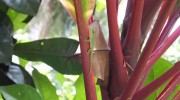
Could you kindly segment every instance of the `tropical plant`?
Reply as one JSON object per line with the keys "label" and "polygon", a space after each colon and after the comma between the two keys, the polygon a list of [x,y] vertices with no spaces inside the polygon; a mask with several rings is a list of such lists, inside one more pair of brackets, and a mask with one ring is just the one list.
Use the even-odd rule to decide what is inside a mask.
{"label": "tropical plant", "polygon": [[[34,69],[31,76],[21,65],[12,62],[12,55],[16,55],[20,58],[26,59],[28,61],[41,61],[47,64],[62,75],[80,75],[74,85],[76,89],[76,94],[74,99],[82,99],[93,100],[100,99],[107,100],[111,99],[116,100],[139,100],[144,99],[157,100],[172,99],[176,100],[180,99],[180,63],[179,61],[173,64],[162,58],[160,58],[165,52],[180,35],[180,25],[172,31],[173,26],[178,19],[180,14],[180,0],[127,0],[127,5],[122,27],[122,31],[119,31],[119,27],[117,21],[118,7],[122,1],[120,0],[106,0],[109,35],[109,39],[107,43],[99,23],[101,19],[97,19],[93,16],[96,14],[96,0],[59,0],[78,27],[78,31],[79,41],[68,38],[56,37],[58,38],[43,39],[22,43],[18,43],[16,39],[13,36],[13,32],[18,29],[23,28],[36,14],[38,10],[41,0],[1,0],[0,3],[0,94],[0,99],[13,100],[30,100],[34,99],[41,100],[58,100],[59,98],[56,93],[56,89],[47,77],[43,75]],[[75,53],[79,44],[80,46],[81,54],[75,54]]]}

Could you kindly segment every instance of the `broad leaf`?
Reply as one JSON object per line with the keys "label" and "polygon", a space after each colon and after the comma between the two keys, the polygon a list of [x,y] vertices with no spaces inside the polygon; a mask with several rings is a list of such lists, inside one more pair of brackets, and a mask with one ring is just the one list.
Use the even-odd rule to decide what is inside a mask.
{"label": "broad leaf", "polygon": [[31,76],[24,68],[19,65],[13,63],[12,62],[10,66],[9,64],[9,69],[7,73],[6,74],[7,76],[17,84],[27,84],[33,87],[35,87],[33,80]]}
{"label": "broad leaf", "polygon": [[[82,5],[84,20],[85,18],[85,22],[88,22],[94,10],[95,4],[96,4],[96,0],[81,0],[81,4],[78,5]],[[74,0],[59,0],[66,9],[67,11],[73,19],[75,22],[76,20],[76,14],[75,9]]]}
{"label": "broad leaf", "polygon": [[5,4],[16,11],[26,14],[31,15],[35,15],[37,13],[39,6],[41,2],[41,0],[2,0]]}
{"label": "broad leaf", "polygon": [[44,100],[58,100],[58,97],[56,93],[56,88],[54,87],[46,76],[41,74],[35,69],[33,71],[33,78],[36,86],[39,91],[41,96],[43,99]]}
{"label": "broad leaf", "polygon": [[13,27],[11,22],[10,20],[6,15],[6,14],[0,12],[1,13],[0,18],[1,19],[0,22],[0,63],[2,63],[9,64],[11,61],[12,54],[13,48],[13,41],[11,35],[12,30],[13,32]]}
{"label": "broad leaf", "polygon": [[76,20],[76,15],[75,11],[74,0],[59,0],[66,9],[67,11],[70,15],[75,22]]}
{"label": "broad leaf", "polygon": [[78,44],[78,42],[74,40],[65,38],[54,38],[52,39],[48,39],[40,40],[32,42],[16,44],[14,48],[14,54],[27,60],[36,61],[42,61],[54,68],[56,70],[63,74],[79,74],[82,72],[80,63],[77,61],[72,59],[68,59],[68,56],[73,55],[75,52],[77,48]]}
{"label": "broad leaf", "polygon": [[[151,82],[156,79],[168,70],[173,66],[173,64],[166,60],[162,58],[160,58],[153,66],[153,68],[152,68],[150,73],[145,83],[145,85],[150,83]],[[153,100],[159,95],[166,85],[165,84],[162,86],[150,96],[149,96],[148,100]]]}
{"label": "broad leaf", "polygon": [[2,86],[0,87],[0,91],[5,99],[8,100],[42,100],[42,99],[36,90],[30,86],[26,85],[11,85],[9,86]]}
{"label": "broad leaf", "polygon": [[[76,93],[75,98],[74,96],[74,100],[86,100],[86,97],[84,83],[83,74],[81,74],[75,83]],[[96,91],[98,100],[103,100],[101,98],[101,94],[99,85],[96,85]]]}

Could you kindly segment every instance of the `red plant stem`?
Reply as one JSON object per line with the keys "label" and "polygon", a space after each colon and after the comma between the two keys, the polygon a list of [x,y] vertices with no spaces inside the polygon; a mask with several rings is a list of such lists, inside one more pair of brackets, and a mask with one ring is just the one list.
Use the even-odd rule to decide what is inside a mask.
{"label": "red plant stem", "polygon": [[90,46],[89,42],[85,41],[85,40],[89,39],[89,26],[87,21],[86,23],[83,15],[83,12],[81,2],[81,0],[74,0],[76,13],[77,23],[78,27],[79,37],[81,52],[82,65],[84,77],[85,88],[86,94],[86,99],[89,100],[97,100],[96,92],[95,88],[94,79],[94,75],[92,70],[90,74],[89,76],[90,62],[90,58],[87,53],[90,48]]}
{"label": "red plant stem", "polygon": [[143,44],[147,34],[148,33],[151,26],[154,18],[157,12],[158,12],[158,8],[159,10],[161,3],[162,5],[163,0],[145,0],[144,4],[144,8],[143,12],[142,21],[141,27],[142,33],[142,44]]}
{"label": "red plant stem", "polygon": [[177,19],[179,18],[180,8],[175,11],[173,11],[164,29],[156,45],[155,50],[161,45],[170,32],[170,31],[172,28]]}
{"label": "red plant stem", "polygon": [[134,0],[128,0],[126,10],[125,16],[123,22],[123,29],[121,35],[121,42],[123,45],[125,38],[125,37],[127,33],[129,26],[132,15],[132,10],[134,2]]}
{"label": "red plant stem", "polygon": [[146,98],[157,89],[172,77],[178,73],[180,72],[180,62],[177,62],[171,69],[166,72],[161,76],[152,82],[142,89],[136,93],[134,94],[133,99],[134,100],[144,100]]}
{"label": "red plant stem", "polygon": [[180,100],[180,89],[177,94],[173,97],[173,100]]}
{"label": "red plant stem", "polygon": [[156,22],[152,31],[150,35],[146,45],[140,57],[132,74],[130,78],[122,95],[121,99],[124,100],[131,99],[138,86],[140,81],[142,77],[141,75],[142,75],[144,71],[144,67],[145,67],[151,55],[151,53],[152,53],[159,36],[159,34],[160,34],[163,27],[166,21],[166,20],[170,14],[177,0],[166,0],[161,8],[161,9]]}
{"label": "red plant stem", "polygon": [[138,55],[140,51],[141,41],[141,22],[144,2],[144,0],[139,0],[139,3],[138,1],[134,3],[134,7],[132,12],[132,16],[130,24],[127,35],[126,36],[125,40],[123,44],[123,52],[124,56],[130,56],[129,58],[125,58],[126,62],[131,66],[133,67],[131,68],[134,68],[137,61]]}
{"label": "red plant stem", "polygon": [[152,67],[152,66],[155,62],[156,61],[158,60],[169,47],[170,45],[171,47],[171,45],[180,35],[180,26],[171,34],[173,35],[170,35],[164,43],[155,51],[153,53],[151,56],[150,60],[148,62],[144,70],[144,72],[142,76],[143,76],[143,77],[140,83],[139,84],[138,89],[137,87],[137,91],[141,89],[142,88],[147,77]]}
{"label": "red plant stem", "polygon": [[110,98],[113,98],[121,94],[122,91],[126,83],[127,79],[127,74],[126,67],[123,66],[124,62],[120,40],[119,36],[117,20],[116,5],[116,0],[106,0],[107,8],[108,23],[109,29],[110,46],[111,48],[111,55],[110,55],[112,59],[111,58],[110,73],[110,81],[109,86],[108,88],[110,92],[109,91]]}
{"label": "red plant stem", "polygon": [[169,96],[173,91],[180,83],[180,72],[178,73],[177,73],[174,77],[168,84],[165,88],[159,95],[156,99],[157,100],[167,100]]}
{"label": "red plant stem", "polygon": [[102,98],[102,100],[109,100],[109,96],[108,93],[107,88],[105,88],[101,86],[100,86]]}

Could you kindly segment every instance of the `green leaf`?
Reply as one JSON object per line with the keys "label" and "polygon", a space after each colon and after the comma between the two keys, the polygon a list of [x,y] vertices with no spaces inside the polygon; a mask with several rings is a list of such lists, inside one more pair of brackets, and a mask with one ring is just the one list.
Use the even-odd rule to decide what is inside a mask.
{"label": "green leaf", "polygon": [[6,72],[6,75],[17,84],[27,84],[33,87],[35,87],[33,80],[31,76],[24,68],[17,64],[13,63],[12,62],[9,66],[8,72]]}
{"label": "green leaf", "polygon": [[4,12],[5,13],[6,13],[9,7],[6,5],[1,1],[0,2],[0,11]]}
{"label": "green leaf", "polygon": [[22,22],[27,18],[27,15],[23,14],[17,12],[12,9],[9,9],[7,13],[7,14],[10,18],[12,21],[14,26],[14,30],[16,30],[22,28],[27,24]]}
{"label": "green leaf", "polygon": [[13,42],[11,34],[12,30],[13,32],[13,27],[11,22],[7,15],[5,14],[0,12],[2,15],[0,15],[0,20],[1,18],[0,23],[0,63],[2,63],[9,64],[11,61],[11,59],[13,51]]}
{"label": "green leaf", "polygon": [[[173,66],[174,65],[170,62],[162,58],[160,58],[153,66],[153,68],[152,68],[146,81],[145,84],[146,86],[148,84],[159,77]],[[165,87],[168,82],[165,82],[167,83],[162,86],[157,90],[150,96],[149,95],[148,100],[155,100],[155,99],[161,92]]]}
{"label": "green leaf", "polygon": [[0,70],[0,86],[3,86],[15,84],[4,72]]}
{"label": "green leaf", "polygon": [[68,80],[61,74],[57,72],[55,76],[55,77],[60,84],[63,85],[64,82]]}
{"label": "green leaf", "polygon": [[19,62],[22,67],[25,68],[25,67],[28,62],[28,61],[22,58],[19,58]]}
{"label": "green leaf", "polygon": [[38,10],[39,6],[41,2],[41,0],[2,0],[2,2],[3,2],[8,6],[16,11],[18,11],[18,12],[30,15],[32,15],[32,16],[36,14]]}
{"label": "green leaf", "polygon": [[[81,74],[75,83],[76,93],[76,94],[74,98],[74,100],[86,100],[86,97],[84,83],[83,74]],[[98,100],[103,100],[101,98],[101,94],[99,85],[96,85],[96,92]]]}
{"label": "green leaf", "polygon": [[3,100],[1,93],[0,94],[0,100]]}
{"label": "green leaf", "polygon": [[102,0],[97,0],[96,9],[96,11],[100,13],[101,11],[102,13],[102,9],[103,11],[106,7],[106,3]]}
{"label": "green leaf", "polygon": [[[96,4],[96,0],[81,0],[82,10],[83,8],[83,15],[86,23],[87,22],[88,22],[94,10],[95,4]],[[74,0],[59,0],[62,4],[73,19],[75,22],[76,20],[76,15],[74,3]]]}
{"label": "green leaf", "polygon": [[74,0],[59,0],[65,8],[74,21],[76,21],[76,15],[74,3]]}
{"label": "green leaf", "polygon": [[74,54],[78,46],[79,42],[71,39],[63,38],[54,38],[52,39],[45,39],[32,42],[16,44],[14,48],[14,54],[27,60],[36,61],[42,61],[54,68],[56,70],[63,74],[75,74],[73,75],[79,74],[82,72],[81,65],[77,60],[73,59],[67,59],[67,57]]}
{"label": "green leaf", "polygon": [[18,84],[20,85],[1,86],[0,89],[0,90],[2,94],[6,100],[42,100],[42,99],[36,90],[30,86],[26,85],[21,84],[23,85]]}
{"label": "green leaf", "polygon": [[33,75],[32,75],[36,86],[39,91],[41,96],[43,99],[44,100],[58,100],[58,97],[56,93],[56,88],[54,87],[46,76],[41,74],[35,69],[33,71]]}

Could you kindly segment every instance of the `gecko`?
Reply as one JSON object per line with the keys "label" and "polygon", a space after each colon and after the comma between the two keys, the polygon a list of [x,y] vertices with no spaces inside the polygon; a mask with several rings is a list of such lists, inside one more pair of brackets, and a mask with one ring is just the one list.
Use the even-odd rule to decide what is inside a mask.
{"label": "gecko", "polygon": [[95,33],[93,29],[90,29],[90,39],[88,40],[90,43],[90,48],[87,53],[88,54],[90,54],[90,67],[89,71],[88,76],[90,75],[92,68],[93,63],[92,65],[93,62],[91,61],[93,60],[93,56],[94,44],[95,37]]}

